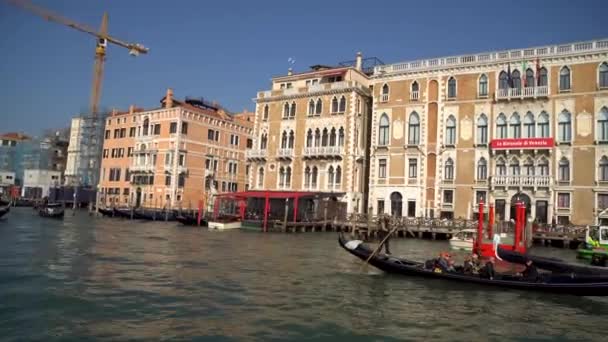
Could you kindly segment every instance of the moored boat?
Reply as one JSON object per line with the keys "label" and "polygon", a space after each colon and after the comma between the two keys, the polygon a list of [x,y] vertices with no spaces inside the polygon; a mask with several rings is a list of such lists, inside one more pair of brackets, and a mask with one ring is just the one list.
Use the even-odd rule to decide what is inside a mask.
{"label": "moored boat", "polygon": [[10,210],[10,204],[7,204],[7,205],[0,207],[0,218],[7,214]]}
{"label": "moored boat", "polygon": [[369,260],[370,264],[384,272],[416,277],[496,287],[523,290],[527,290],[583,296],[608,296],[608,276],[599,275],[595,276],[572,274],[556,274],[544,275],[541,281],[532,282],[524,280],[517,276],[499,275],[493,279],[483,278],[477,275],[468,275],[456,272],[445,272],[439,273],[425,268],[423,263],[381,254],[373,255],[373,251],[360,240],[347,240],[340,234],[339,243],[346,251],[363,260]]}
{"label": "moored boat", "polygon": [[460,250],[472,251],[474,244],[475,237],[478,231],[474,229],[463,229],[455,234],[449,241],[451,249]]}
{"label": "moored boat", "polygon": [[114,212],[113,211],[112,209],[102,208],[98,208],[97,211],[104,216],[109,217],[113,217]]}
{"label": "moored boat", "polygon": [[[198,224],[198,218],[196,215],[188,214],[184,214],[182,215],[178,215],[176,216],[176,220],[182,224],[185,225],[197,226]],[[208,221],[201,217],[200,226],[207,226],[207,222]]]}
{"label": "moored boat", "polygon": [[520,253],[503,249],[499,247],[497,250],[497,256],[502,259],[508,262],[522,265],[526,263],[527,260],[531,260],[538,268],[554,272],[568,274],[572,273],[590,275],[604,275],[608,276],[608,268],[569,263],[563,260],[555,258],[544,257]]}
{"label": "moored boat", "polygon": [[39,216],[43,217],[52,218],[62,219],[65,215],[65,211],[62,203],[49,203],[44,206],[39,208],[38,210]]}
{"label": "moored boat", "polygon": [[591,260],[595,257],[604,258],[608,258],[608,226],[596,226],[594,227],[587,227],[585,234],[585,240],[577,250],[577,257],[581,259],[587,259]]}

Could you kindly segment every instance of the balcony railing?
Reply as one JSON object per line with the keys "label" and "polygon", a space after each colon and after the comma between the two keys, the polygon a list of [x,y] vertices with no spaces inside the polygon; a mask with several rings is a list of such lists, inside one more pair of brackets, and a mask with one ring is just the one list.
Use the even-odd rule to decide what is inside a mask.
{"label": "balcony railing", "polygon": [[499,89],[496,93],[496,100],[520,99],[525,98],[548,97],[548,86],[536,86],[534,87],[512,88],[503,89]]}
{"label": "balcony railing", "polygon": [[282,148],[278,150],[278,157],[281,158],[292,158],[294,155],[294,149],[292,148]]}
{"label": "balcony railing", "polygon": [[551,184],[551,176],[538,176],[516,175],[507,176],[505,175],[499,175],[491,177],[491,182],[492,186],[502,186],[535,187],[549,187]]}
{"label": "balcony railing", "polygon": [[247,150],[246,155],[248,159],[265,159],[267,154],[267,150],[265,149],[249,149],[251,150]]}
{"label": "balcony railing", "polygon": [[413,101],[418,101],[419,99],[419,91],[412,91],[410,94],[410,100]]}
{"label": "balcony railing", "polygon": [[380,102],[388,102],[389,96],[388,94],[381,94],[380,97]]}
{"label": "balcony railing", "polygon": [[154,172],[155,170],[155,165],[151,164],[145,164],[141,165],[131,165],[129,170],[132,172]]}
{"label": "balcony railing", "polygon": [[322,147],[304,147],[304,156],[309,157],[324,157],[341,156],[343,149],[341,146],[326,146]]}

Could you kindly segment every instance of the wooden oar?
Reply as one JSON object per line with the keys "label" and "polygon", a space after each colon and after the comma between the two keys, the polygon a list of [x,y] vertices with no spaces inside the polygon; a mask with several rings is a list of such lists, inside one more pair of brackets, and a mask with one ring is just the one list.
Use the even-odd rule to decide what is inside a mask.
{"label": "wooden oar", "polygon": [[372,258],[378,253],[386,241],[392,234],[394,232],[397,230],[397,227],[395,227],[386,235],[379,245],[367,259],[368,260],[365,260],[364,266],[368,264],[371,259]]}

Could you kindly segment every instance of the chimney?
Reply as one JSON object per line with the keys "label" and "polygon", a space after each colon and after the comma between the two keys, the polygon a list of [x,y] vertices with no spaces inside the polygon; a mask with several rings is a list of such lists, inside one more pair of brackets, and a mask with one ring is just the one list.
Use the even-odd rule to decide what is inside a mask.
{"label": "chimney", "polygon": [[290,76],[293,74],[293,70],[294,69],[290,68],[289,67],[287,75]]}
{"label": "chimney", "polygon": [[129,113],[131,116],[134,112],[134,105],[130,105],[129,108]]}
{"label": "chimney", "polygon": [[362,54],[361,52],[357,52],[356,57],[355,68],[360,71],[362,70]]}
{"label": "chimney", "polygon": [[166,93],[165,100],[165,108],[169,108],[173,107],[173,90],[170,88],[168,88]]}

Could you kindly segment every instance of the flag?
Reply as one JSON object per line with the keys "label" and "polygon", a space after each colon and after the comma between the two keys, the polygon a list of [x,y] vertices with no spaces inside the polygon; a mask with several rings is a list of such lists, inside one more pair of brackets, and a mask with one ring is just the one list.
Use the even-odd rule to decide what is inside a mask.
{"label": "flag", "polygon": [[537,56],[536,63],[536,80],[537,86],[540,86],[540,61],[538,57]]}
{"label": "flag", "polygon": [[511,74],[510,63],[508,64],[507,73],[507,79],[508,87],[511,88],[513,87],[513,84]]}
{"label": "flag", "polygon": [[526,65],[526,61],[523,61],[522,64],[522,87],[526,87],[527,85],[527,74]]}

